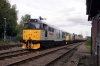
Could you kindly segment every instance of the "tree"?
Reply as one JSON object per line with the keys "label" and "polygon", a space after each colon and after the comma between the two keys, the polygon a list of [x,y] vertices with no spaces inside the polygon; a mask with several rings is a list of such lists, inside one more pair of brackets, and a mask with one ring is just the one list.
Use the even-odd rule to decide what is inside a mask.
{"label": "tree", "polygon": [[30,20],[31,16],[32,15],[26,14],[25,15],[21,17],[20,25],[21,24],[23,24],[28,21],[29,18]]}
{"label": "tree", "polygon": [[83,35],[81,34],[77,35],[82,38],[83,38]]}
{"label": "tree", "polygon": [[19,26],[18,24],[19,28],[19,33],[21,34],[22,31],[24,27],[24,23],[28,21],[29,18],[30,20],[31,16],[32,15],[26,14],[25,15],[21,17],[21,20]]}
{"label": "tree", "polygon": [[16,5],[13,5],[11,6],[8,0],[0,0],[0,37],[1,37],[3,33],[4,35],[4,30],[5,22],[4,18],[6,18],[6,35],[9,36],[16,36],[17,34],[16,25],[17,27],[17,13],[18,11],[16,9]]}
{"label": "tree", "polygon": [[17,25],[18,35],[17,36],[19,40],[22,38],[22,31],[24,27],[24,23],[28,21],[29,18],[30,20],[31,16],[29,14],[25,14],[25,15],[21,17],[21,19],[20,24]]}
{"label": "tree", "polygon": [[77,34],[73,33],[73,35],[77,36]]}
{"label": "tree", "polygon": [[89,45],[91,45],[91,37],[87,38],[86,44]]}
{"label": "tree", "polygon": [[9,14],[10,12],[9,16],[9,20],[8,23],[9,21],[8,25],[7,29],[8,27],[7,31],[7,35],[10,36],[16,36],[17,34],[17,24],[18,26],[17,21],[17,12],[19,11],[16,11],[16,5],[13,5],[12,8],[11,7]]}

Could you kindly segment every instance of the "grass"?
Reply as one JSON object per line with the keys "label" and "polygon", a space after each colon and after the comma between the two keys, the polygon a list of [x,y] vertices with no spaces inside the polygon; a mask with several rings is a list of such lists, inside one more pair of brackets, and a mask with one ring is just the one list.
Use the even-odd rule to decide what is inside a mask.
{"label": "grass", "polygon": [[91,50],[91,46],[90,45],[86,45],[87,48],[90,53]]}
{"label": "grass", "polygon": [[0,40],[0,45],[5,45],[9,42],[5,41],[4,43],[4,40]]}
{"label": "grass", "polygon": [[7,39],[4,43],[4,40],[0,40],[0,46],[3,45],[7,45],[16,44],[20,44],[20,42],[8,42]]}
{"label": "grass", "polygon": [[91,49],[91,38],[88,38],[85,45],[86,45],[87,48],[90,53]]}

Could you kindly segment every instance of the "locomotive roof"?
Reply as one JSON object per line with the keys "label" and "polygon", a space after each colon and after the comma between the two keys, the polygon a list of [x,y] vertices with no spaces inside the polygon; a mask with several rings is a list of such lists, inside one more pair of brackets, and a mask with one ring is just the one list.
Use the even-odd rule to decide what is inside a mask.
{"label": "locomotive roof", "polygon": [[54,28],[63,32],[69,33],[70,35],[70,33],[59,28],[53,25],[51,25],[45,22],[46,21],[41,21],[41,23],[43,23],[49,26],[50,27]]}
{"label": "locomotive roof", "polygon": [[74,33],[70,33],[57,27],[53,25],[51,25],[42,20],[38,19],[29,19],[28,21],[41,23],[48,25],[48,26],[61,31],[64,32],[69,33],[67,34],[72,34]]}
{"label": "locomotive roof", "polygon": [[27,21],[31,22],[35,22],[42,23],[48,25],[48,26],[53,28],[56,29],[61,30],[59,31],[65,32],[69,34],[70,34],[70,33],[59,28],[54,26],[55,25],[51,25],[42,20],[36,19],[30,19]]}

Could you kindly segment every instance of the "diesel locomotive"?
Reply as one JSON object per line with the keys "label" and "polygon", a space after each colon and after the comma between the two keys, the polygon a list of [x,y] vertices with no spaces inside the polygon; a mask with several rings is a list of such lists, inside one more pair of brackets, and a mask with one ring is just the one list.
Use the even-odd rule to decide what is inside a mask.
{"label": "diesel locomotive", "polygon": [[[64,45],[70,43],[75,42],[75,40],[77,37],[76,38],[74,34],[71,34],[67,32],[54,27],[54,26],[47,24],[42,20],[38,19],[29,19],[25,24],[24,22],[23,37],[22,44],[22,48],[27,49],[37,49],[45,47],[51,47],[60,45]],[[79,38],[77,39],[77,43],[78,41],[82,41],[84,39],[78,40],[79,39],[81,38]]]}

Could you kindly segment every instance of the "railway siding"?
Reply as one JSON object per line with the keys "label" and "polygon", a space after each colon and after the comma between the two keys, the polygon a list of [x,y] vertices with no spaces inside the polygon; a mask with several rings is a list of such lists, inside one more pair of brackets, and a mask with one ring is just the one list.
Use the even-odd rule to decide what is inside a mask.
{"label": "railway siding", "polygon": [[[1,56],[0,64],[3,66],[12,66],[16,65],[19,66],[17,65],[24,66],[33,66],[31,65],[36,66],[53,66],[51,65],[56,66],[82,66],[80,65],[94,66],[93,62],[93,58],[92,60],[90,53],[87,49],[85,45],[84,44],[86,43],[80,42],[81,43],[76,43],[68,45],[61,46],[57,47],[50,48],[41,50],[31,51],[27,52],[29,51],[25,51],[23,52],[23,50],[21,50],[22,52],[18,52],[18,50],[16,51],[12,51],[15,53],[9,52],[6,53],[9,55],[6,55],[5,51],[4,53],[0,53],[1,54],[0,58]],[[2,59],[2,58],[3,56],[7,56],[10,58],[4,57],[4,59]],[[12,56],[14,57],[10,57],[10,55]],[[24,53],[25,52],[25,55]]]}
{"label": "railway siding", "polygon": [[[52,52],[60,50],[63,48],[65,48],[69,46],[70,46],[72,45],[65,45],[67,46],[62,46],[54,48],[41,51],[38,51],[34,53],[30,53],[28,54],[16,57],[8,58],[10,59],[5,59],[4,61],[0,61],[0,64],[3,66],[10,66],[23,64],[27,61],[28,63],[30,59],[31,61],[31,59],[40,57]],[[72,47],[70,47],[70,48],[71,48]]]}
{"label": "railway siding", "polygon": [[[55,59],[56,59],[61,56],[62,54],[65,54],[66,52],[69,52],[67,50],[70,50],[77,46],[77,44],[74,45],[70,45],[70,47],[68,45],[67,46],[58,47],[58,48],[52,48],[52,49],[48,49],[48,50],[46,50],[39,52],[36,54],[37,53],[30,54],[22,57],[20,57],[20,60],[17,58],[17,60],[15,61],[15,58],[13,62],[10,62],[6,64],[7,66],[20,65],[22,66],[22,64],[25,64],[25,65],[23,65],[24,66],[26,65],[25,63],[27,62],[28,66],[32,66],[28,64],[28,62],[32,61],[32,58],[35,61],[34,59],[42,58],[41,57],[46,55],[47,57],[50,57],[48,56],[49,53],[51,55],[51,53],[54,53],[54,55],[51,56],[52,58],[53,56],[56,55],[56,57],[54,57],[55,58],[50,60],[49,62],[48,60],[44,60],[43,58],[42,61],[44,62],[44,65],[48,65],[50,63],[51,64],[53,61],[55,61]],[[56,51],[60,51],[60,53],[55,54]],[[61,53],[62,50],[61,49],[63,49],[64,53]],[[68,49],[65,49],[66,47],[68,47]],[[39,64],[38,62],[37,64]],[[46,61],[46,62],[43,61]],[[71,48],[69,49],[69,48]],[[57,56],[57,55],[59,55]],[[65,51],[64,50],[65,50]],[[61,54],[61,55],[60,54]],[[47,58],[46,58],[47,59]],[[50,59],[50,58],[49,58]],[[47,61],[48,61],[48,62]],[[47,63],[46,63],[47,62]],[[40,63],[41,64],[41,63]]]}
{"label": "railway siding", "polygon": [[16,47],[21,47],[23,45],[21,44],[14,44],[10,45],[4,45],[0,46],[0,52],[2,50],[6,50]]}

